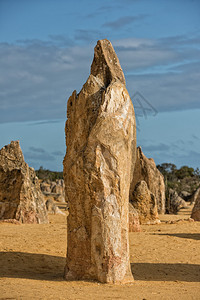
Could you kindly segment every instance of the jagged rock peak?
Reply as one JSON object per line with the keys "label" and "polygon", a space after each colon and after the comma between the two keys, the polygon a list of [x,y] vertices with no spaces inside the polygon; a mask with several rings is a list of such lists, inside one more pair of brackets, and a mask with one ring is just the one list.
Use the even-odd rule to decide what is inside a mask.
{"label": "jagged rock peak", "polygon": [[109,85],[112,80],[118,80],[125,85],[125,78],[117,56],[110,41],[106,39],[102,40],[99,40],[94,50],[94,58],[91,67],[91,74],[96,77],[97,77],[103,82],[106,87]]}
{"label": "jagged rock peak", "polygon": [[4,146],[0,151],[0,158],[2,167],[7,168],[13,167],[14,164],[16,167],[16,163],[19,166],[26,162],[24,162],[24,158],[18,139],[17,141],[11,141],[11,143],[7,145]]}
{"label": "jagged rock peak", "polygon": [[38,179],[33,168],[30,168],[26,162],[24,161],[24,157],[18,141],[13,141],[8,145],[4,146],[0,151],[0,220],[10,219],[14,219],[20,222],[25,223],[48,223],[48,217],[42,193],[41,193]]}

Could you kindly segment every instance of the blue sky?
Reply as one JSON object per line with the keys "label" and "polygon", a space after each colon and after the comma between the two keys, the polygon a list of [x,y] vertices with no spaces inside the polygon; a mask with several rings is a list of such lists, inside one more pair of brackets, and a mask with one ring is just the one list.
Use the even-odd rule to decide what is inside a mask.
{"label": "blue sky", "polygon": [[[34,0],[0,0],[0,148],[14,139],[19,139],[26,161],[35,168],[41,166],[55,170],[61,170],[63,157],[65,152],[64,124],[66,116],[66,103],[73,90],[79,91],[89,75],[90,67],[93,57],[93,49],[98,39],[106,38],[111,41],[115,49],[126,77],[127,88],[136,108],[138,125],[137,138],[146,155],[155,159],[156,163],[173,162],[179,167],[184,164],[200,168],[200,83],[200,0],[117,0],[103,1]],[[146,118],[143,110],[138,109],[138,99],[134,96],[137,91],[145,98],[139,98],[139,104],[150,110]]]}

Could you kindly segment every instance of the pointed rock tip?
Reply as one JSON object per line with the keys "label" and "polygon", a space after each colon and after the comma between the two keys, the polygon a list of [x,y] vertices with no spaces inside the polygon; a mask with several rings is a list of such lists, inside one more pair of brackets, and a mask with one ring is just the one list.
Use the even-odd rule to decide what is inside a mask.
{"label": "pointed rock tip", "polygon": [[10,144],[5,145],[4,147],[0,149],[0,155],[4,155],[3,156],[8,154],[16,158],[21,159],[24,161],[24,159],[22,151],[20,145],[19,140],[15,140],[17,141],[11,141]]}
{"label": "pointed rock tip", "polygon": [[17,141],[11,141],[10,144],[5,145],[2,149],[5,148],[7,149],[12,148],[20,148],[19,140],[15,140]]}
{"label": "pointed rock tip", "polygon": [[110,41],[106,39],[98,40],[97,44],[94,49],[94,58],[91,67],[91,74],[96,77],[97,77],[103,82],[106,87],[110,84],[112,80],[118,80],[125,85],[125,78],[117,56],[112,45]]}
{"label": "pointed rock tip", "polygon": [[15,140],[17,141],[11,141],[10,144],[6,145],[6,148],[9,149],[17,149],[21,151],[21,149],[20,145],[19,140]]}
{"label": "pointed rock tip", "polygon": [[20,148],[20,144],[19,140],[14,140],[16,141],[11,141],[10,145],[13,146],[19,146]]}

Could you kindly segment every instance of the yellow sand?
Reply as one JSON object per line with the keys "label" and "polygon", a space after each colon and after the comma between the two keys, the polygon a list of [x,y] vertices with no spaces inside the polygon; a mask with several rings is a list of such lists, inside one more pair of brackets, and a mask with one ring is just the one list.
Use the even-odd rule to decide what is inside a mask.
{"label": "yellow sand", "polygon": [[[156,225],[146,225],[142,226],[143,232],[130,234],[130,252],[131,256],[132,270],[135,280],[134,284],[120,285],[108,285],[95,282],[67,282],[62,279],[65,262],[66,248],[67,243],[66,238],[67,231],[66,226],[66,217],[61,215],[50,216],[51,223],[47,225],[19,225],[0,223],[0,299],[96,299],[168,299],[200,299],[200,222],[191,222],[185,221],[174,224],[169,224],[163,223]],[[182,218],[188,218],[192,208],[188,210],[184,210],[177,216],[160,216],[162,220],[176,220]]]}

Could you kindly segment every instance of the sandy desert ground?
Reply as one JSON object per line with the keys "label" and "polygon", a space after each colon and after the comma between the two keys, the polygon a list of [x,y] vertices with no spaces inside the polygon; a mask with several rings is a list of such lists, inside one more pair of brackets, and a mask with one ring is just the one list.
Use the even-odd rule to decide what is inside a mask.
{"label": "sandy desert ground", "polygon": [[157,225],[142,225],[143,232],[139,233],[130,233],[130,250],[132,271],[135,279],[134,283],[125,285],[118,285],[102,284],[95,282],[77,281],[79,282],[67,282],[62,279],[65,261],[66,249],[66,217],[61,215],[50,215],[50,224],[46,225],[19,225],[0,223],[0,299],[96,299],[147,299],[200,299],[200,222],[180,221],[174,224],[165,223],[164,221],[171,220],[187,219],[190,216],[191,209],[182,210],[177,216],[168,215],[160,216],[162,223]]}

